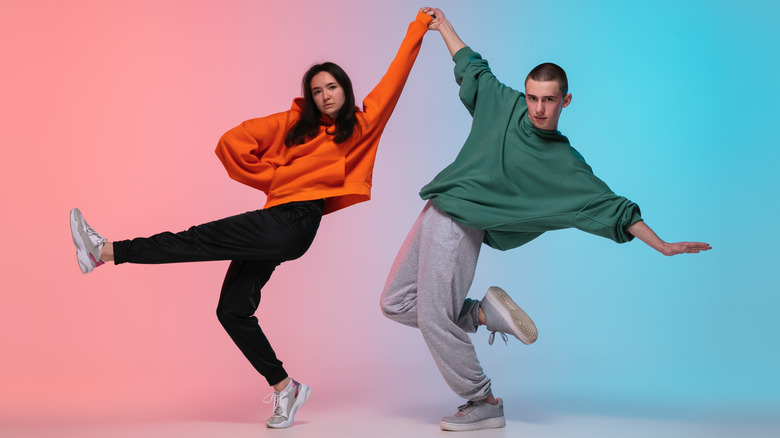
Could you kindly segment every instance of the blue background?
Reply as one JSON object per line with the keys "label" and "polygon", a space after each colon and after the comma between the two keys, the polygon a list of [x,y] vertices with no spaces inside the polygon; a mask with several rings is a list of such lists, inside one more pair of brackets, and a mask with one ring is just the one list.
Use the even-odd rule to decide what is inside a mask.
{"label": "blue background", "polygon": [[[556,399],[557,406],[606,406],[612,411],[700,411],[718,405],[772,411],[780,400],[780,330],[777,326],[778,293],[776,217],[779,213],[777,164],[780,153],[774,131],[777,122],[778,8],[773,2],[555,2],[489,2],[475,8],[473,2],[447,2],[442,8],[463,40],[486,58],[501,81],[521,90],[526,72],[541,62],[552,61],[566,68],[574,101],[562,114],[559,128],[613,190],[640,204],[646,222],[666,241],[696,240],[710,243],[714,249],[707,253],[666,258],[637,241],[621,245],[574,230],[551,232],[518,249],[503,253],[484,247],[471,295],[478,299],[489,285],[502,285],[534,318],[540,330],[539,342],[529,347],[495,345],[489,349],[480,338],[473,339],[497,394],[522,400]],[[409,170],[414,183],[403,189],[407,197],[451,161],[468,132],[469,116],[458,102],[447,51],[438,35],[429,33],[408,90],[430,95],[430,103],[417,114],[396,113],[394,128],[424,115],[426,125],[414,134],[426,139],[418,148],[421,160]],[[387,185],[378,182],[376,198]]]}

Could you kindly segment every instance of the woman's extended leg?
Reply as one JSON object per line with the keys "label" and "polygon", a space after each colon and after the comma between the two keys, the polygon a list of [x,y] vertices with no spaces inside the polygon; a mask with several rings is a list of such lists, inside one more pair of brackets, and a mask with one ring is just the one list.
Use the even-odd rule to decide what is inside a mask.
{"label": "woman's extended leg", "polygon": [[78,209],[72,209],[70,217],[72,235],[77,251],[77,257],[82,273],[88,273],[112,258],[116,264],[127,263],[155,264],[221,260],[246,260],[250,259],[291,260],[299,257],[307,250],[315,235],[321,218],[324,201],[314,200],[286,204],[261,210],[252,211],[192,227],[179,233],[163,232],[152,236],[112,242],[108,242],[86,222]]}

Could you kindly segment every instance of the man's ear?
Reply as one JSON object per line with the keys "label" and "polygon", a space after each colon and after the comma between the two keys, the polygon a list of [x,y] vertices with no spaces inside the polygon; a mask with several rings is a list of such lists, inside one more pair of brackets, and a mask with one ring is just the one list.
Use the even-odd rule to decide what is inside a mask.
{"label": "man's ear", "polygon": [[572,99],[572,94],[570,93],[566,95],[563,97],[562,108],[564,108],[568,106],[571,103]]}

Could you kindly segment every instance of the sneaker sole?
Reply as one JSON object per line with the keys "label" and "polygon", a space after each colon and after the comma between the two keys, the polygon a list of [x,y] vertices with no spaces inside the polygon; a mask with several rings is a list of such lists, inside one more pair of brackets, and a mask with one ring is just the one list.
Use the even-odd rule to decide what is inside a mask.
{"label": "sneaker sole", "polygon": [[502,428],[506,425],[504,417],[499,417],[495,418],[491,418],[472,423],[451,423],[443,421],[439,424],[441,429],[447,431],[467,431],[487,429],[498,428]]}
{"label": "sneaker sole", "polygon": [[538,334],[537,328],[531,319],[511,298],[503,289],[494,286],[489,288],[485,297],[490,303],[501,315],[506,320],[511,320],[514,334],[519,340],[525,344],[532,344],[537,340]]}
{"label": "sneaker sole", "polygon": [[87,250],[82,237],[79,232],[79,222],[78,218],[81,214],[77,207],[70,211],[70,225],[73,242],[77,249],[77,259],[81,272],[84,274],[91,272],[91,262],[89,259],[89,254]]}
{"label": "sneaker sole", "polygon": [[301,389],[301,393],[294,403],[288,420],[284,422],[277,424],[273,424],[266,422],[266,426],[269,428],[285,428],[290,427],[293,423],[295,414],[299,408],[303,406],[307,401],[309,397],[311,392],[311,388],[306,385],[299,382]]}

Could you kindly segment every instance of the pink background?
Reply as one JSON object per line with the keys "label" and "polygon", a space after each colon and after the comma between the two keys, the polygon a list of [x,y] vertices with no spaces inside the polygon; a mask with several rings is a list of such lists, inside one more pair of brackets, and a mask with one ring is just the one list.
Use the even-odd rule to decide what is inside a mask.
{"label": "pink background", "polygon": [[[3,50],[9,60],[5,74],[3,197],[7,249],[3,254],[2,363],[2,412],[10,416],[97,416],[119,412],[170,414],[256,411],[268,388],[230,341],[213,314],[227,262],[176,265],[103,267],[87,277],[78,272],[66,219],[69,209],[77,205],[96,229],[112,240],[169,231],[263,206],[263,194],[229,180],[213,152],[218,136],[243,120],[285,110],[300,91],[300,77],[310,64],[327,60],[338,62],[351,74],[360,101],[385,72],[417,7],[372,6],[365,20],[348,20],[352,33],[343,30],[344,9],[357,10],[364,2],[344,2],[337,8],[312,9],[309,2],[92,2],[15,3],[4,7]],[[384,193],[377,200],[328,217],[314,245],[304,258],[280,267],[265,290],[258,317],[291,374],[315,387],[321,398],[345,384],[356,386],[369,379],[380,387],[394,388],[404,369],[416,369],[407,359],[393,358],[412,349],[427,355],[419,335],[382,319],[377,301],[394,255],[421,202],[410,187],[393,194],[393,179],[403,175],[416,187],[431,175],[417,164],[394,175],[379,171],[376,178]],[[410,150],[413,137],[394,120],[387,130],[396,134],[395,145],[388,140],[378,159],[387,160],[396,146]],[[397,111],[408,111],[413,103],[404,98]],[[349,33],[380,36],[354,40]],[[393,209],[403,209],[396,224]]]}
{"label": "pink background", "polygon": [[[420,4],[414,2],[202,1],[82,1],[4,2],[0,16],[0,47],[3,55],[1,196],[3,237],[0,320],[0,420],[89,421],[120,416],[263,420],[270,409],[259,402],[269,389],[225,334],[213,313],[227,262],[153,266],[106,266],[85,277],[78,271],[66,215],[78,206],[92,226],[110,239],[129,238],[187,226],[262,207],[263,195],[229,179],[212,151],[222,133],[244,120],[287,109],[299,92],[301,75],[312,63],[331,60],[350,73],[359,102],[382,76]],[[780,403],[777,309],[776,233],[761,222],[779,214],[775,168],[779,152],[756,127],[776,124],[776,86],[739,111],[729,111],[722,94],[743,71],[777,71],[775,8],[751,1],[706,9],[677,3],[627,6],[623,2],[546,4],[502,0],[492,9],[469,1],[452,1],[443,6],[463,38],[489,59],[498,77],[519,89],[526,71],[540,62],[554,60],[567,67],[575,99],[562,118],[561,128],[614,190],[639,202],[649,223],[670,240],[706,240],[716,248],[709,254],[667,259],[636,242],[622,246],[574,231],[553,232],[521,249],[503,253],[484,248],[471,297],[479,298],[490,284],[504,285],[540,325],[540,342],[526,349],[516,341],[488,348],[484,331],[473,338],[487,371],[515,417],[542,402],[561,410],[605,405],[624,413],[636,406],[655,406],[658,410],[705,409],[712,403],[760,410]],[[377,301],[393,258],[423,204],[416,192],[453,158],[468,133],[470,119],[458,100],[449,57],[438,34],[429,34],[382,142],[375,170],[373,200],[326,217],[314,245],[302,259],[281,265],[265,289],[258,317],[289,372],[315,389],[312,406],[366,404],[412,417],[426,417],[408,406],[436,406],[432,418],[460,404],[441,379],[419,333],[382,318]],[[754,92],[737,87],[736,96],[751,97]],[[760,238],[745,239],[750,228],[760,231]]]}

